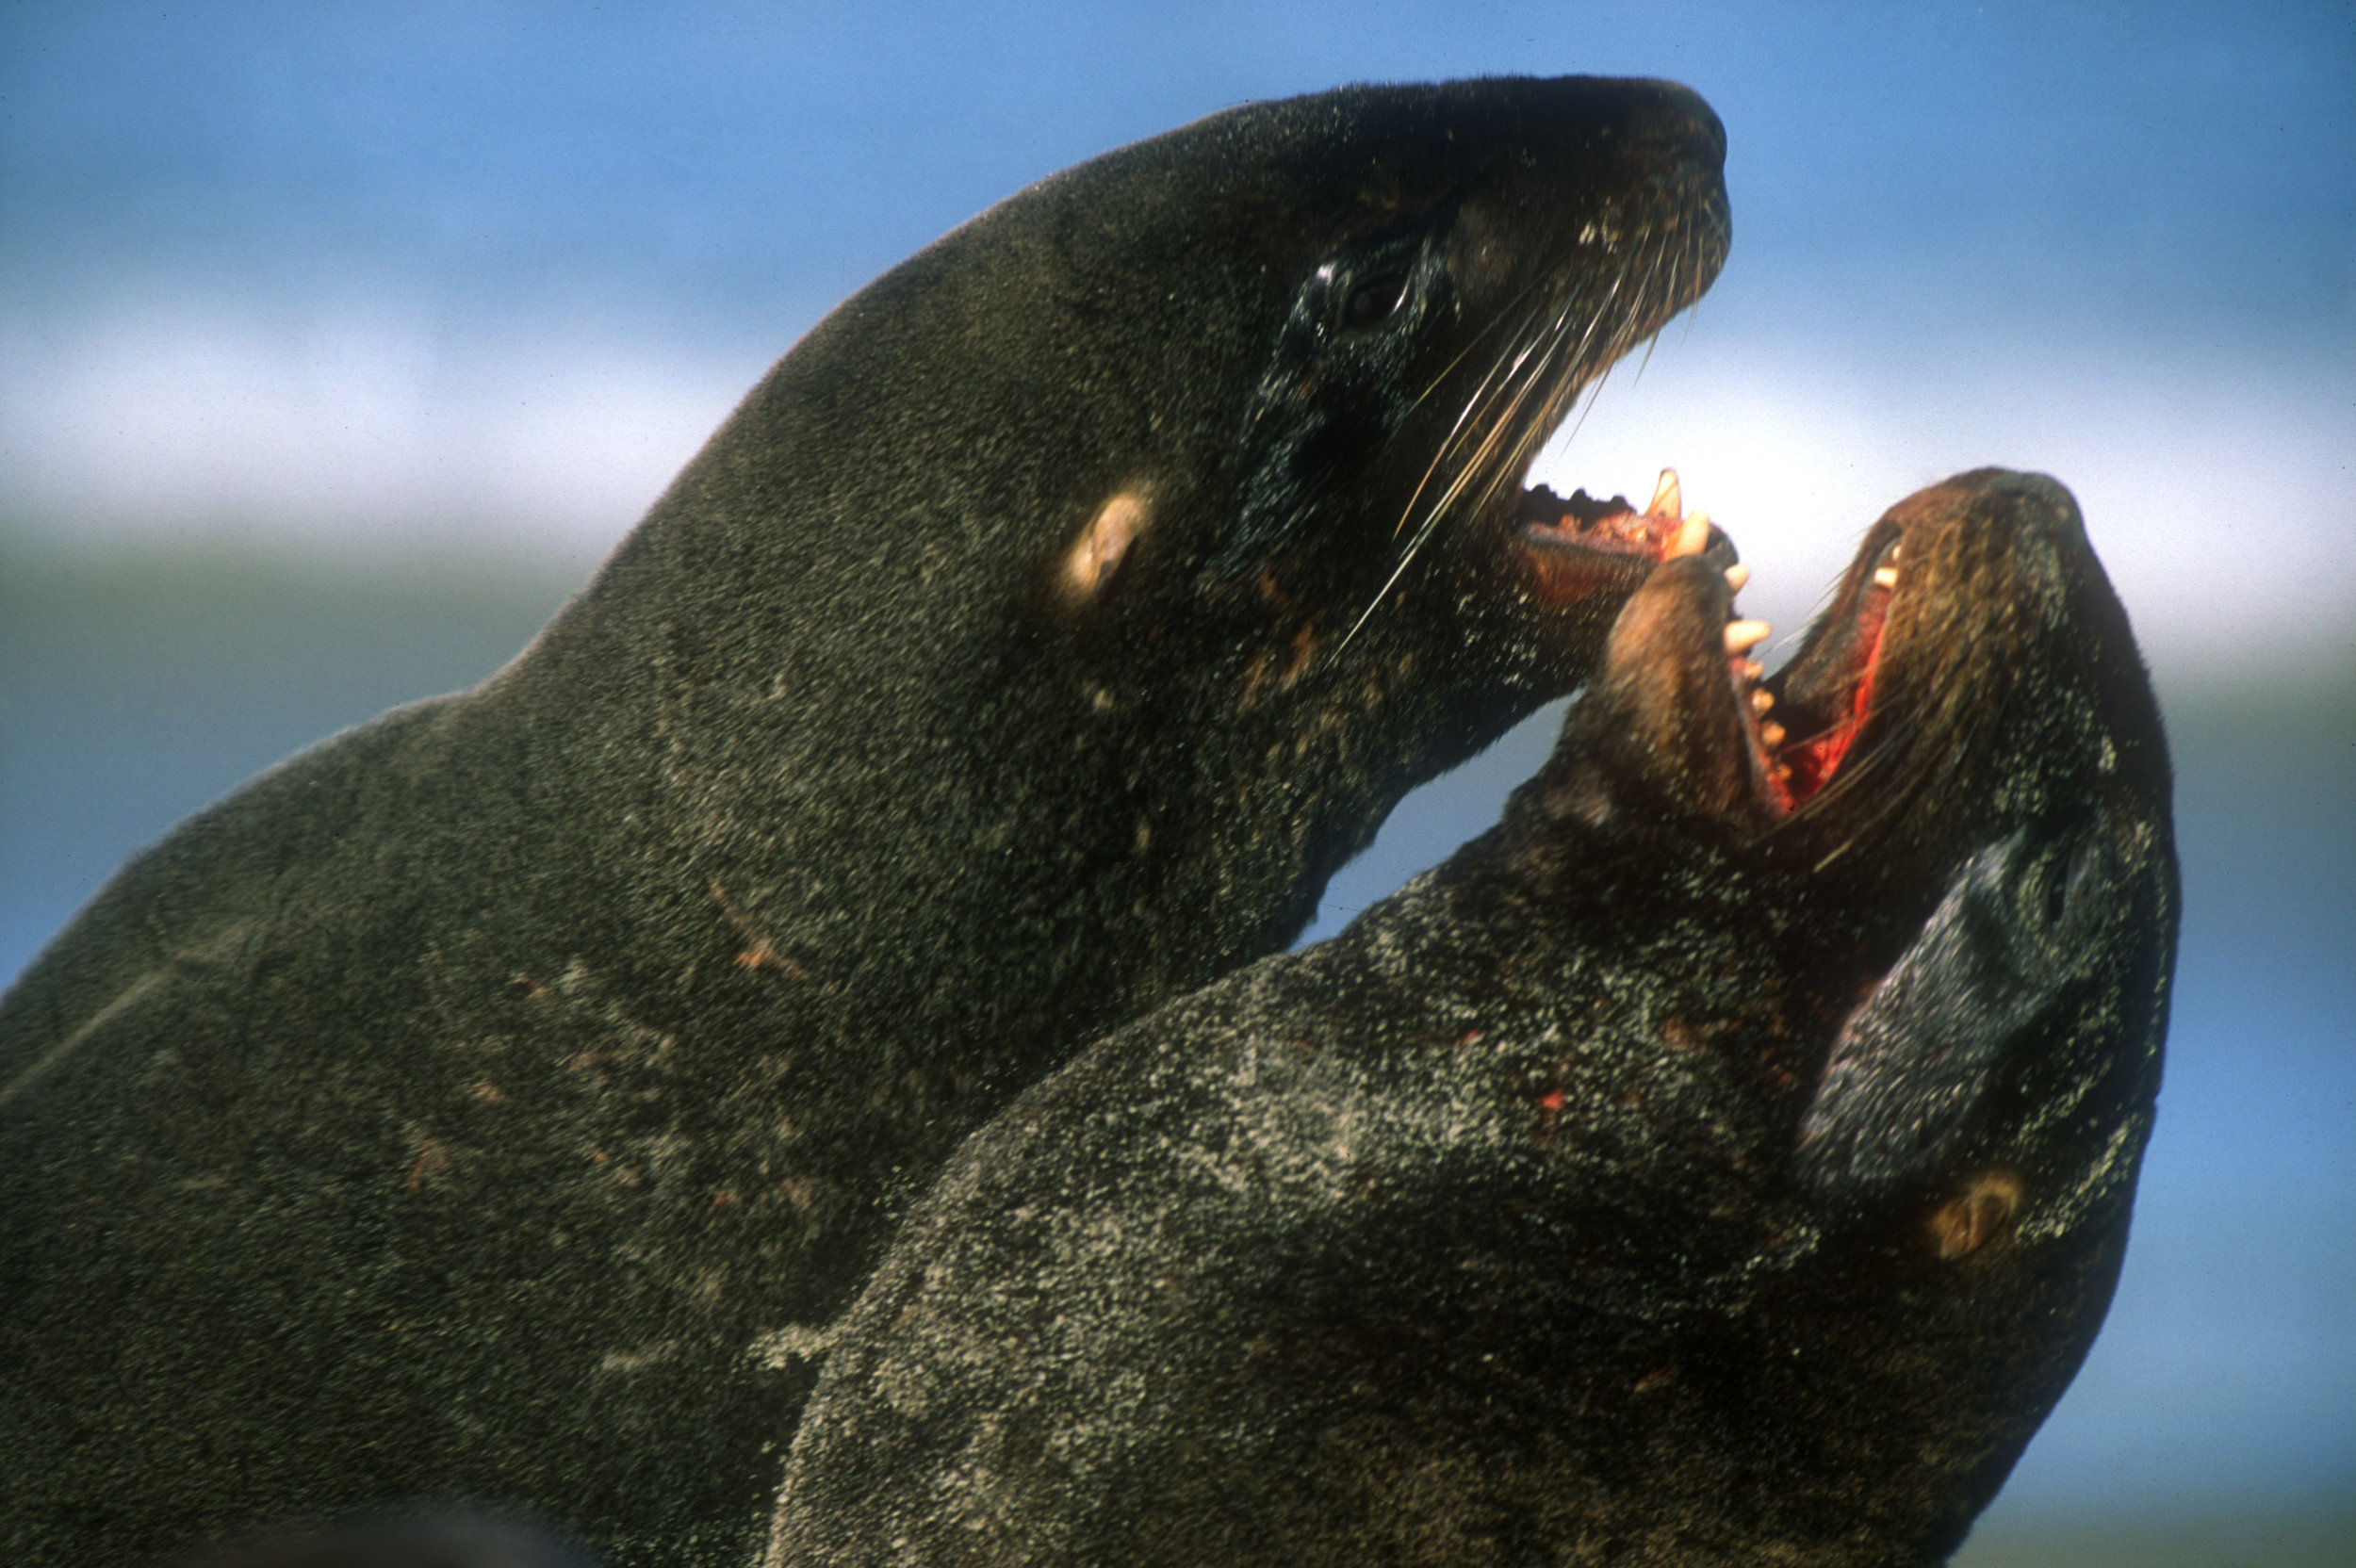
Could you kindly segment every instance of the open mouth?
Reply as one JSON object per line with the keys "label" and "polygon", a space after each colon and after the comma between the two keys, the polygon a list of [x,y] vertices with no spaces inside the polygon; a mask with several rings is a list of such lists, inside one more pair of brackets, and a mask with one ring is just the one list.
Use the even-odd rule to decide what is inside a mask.
{"label": "open mouth", "polygon": [[1890,527],[1882,539],[1871,540],[1846,576],[1835,602],[1814,624],[1801,651],[1770,678],[1751,652],[1769,630],[1762,622],[1736,620],[1726,628],[1726,649],[1744,732],[1770,803],[1787,815],[1807,807],[1832,784],[1874,714],[1890,612],[1901,583],[1902,528]]}
{"label": "open mouth", "polygon": [[1661,561],[1704,553],[1714,541],[1726,542],[1703,511],[1684,512],[1676,470],[1663,469],[1651,500],[1640,513],[1622,495],[1602,502],[1579,488],[1565,499],[1542,484],[1523,491],[1511,519],[1512,532],[1537,596],[1548,604],[1568,604],[1614,586],[1624,589]]}
{"label": "open mouth", "polygon": [[1824,792],[1849,756],[1873,712],[1890,612],[1901,582],[1902,530],[1893,529],[1877,548],[1870,547],[1849,573],[1835,605],[1822,617],[1804,649],[1770,681],[1759,683],[1755,662],[1743,663],[1745,721],[1772,796],[1786,812],[1796,810]]}

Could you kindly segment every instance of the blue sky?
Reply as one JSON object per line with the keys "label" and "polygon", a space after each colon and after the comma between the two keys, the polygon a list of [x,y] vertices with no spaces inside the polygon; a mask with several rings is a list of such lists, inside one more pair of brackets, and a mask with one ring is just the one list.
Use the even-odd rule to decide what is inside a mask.
{"label": "blue sky", "polygon": [[[1600,6],[1377,4],[1354,5],[1038,6],[11,5],[1,57],[12,281],[40,294],[80,294],[165,273],[211,286],[310,289],[340,276],[428,292],[462,310],[562,312],[602,304],[722,333],[788,327],[963,215],[1063,164],[1238,99],[1317,90],[1342,80],[1573,70],[1673,75],[1704,90],[1727,118],[1746,268],[1809,279],[1807,295],[1922,286],[1926,270],[1970,292],[2141,323],[2271,329],[2349,321],[2349,175],[2356,22],[2347,6]],[[766,297],[776,319],[744,323],[745,306]]]}
{"label": "blue sky", "polygon": [[[1636,379],[1615,377],[1579,440],[1542,460],[1541,477],[1633,490],[1669,463],[1799,608],[1881,505],[1943,473],[1990,461],[2051,470],[2077,488],[2131,601],[2172,617],[2188,656],[2315,657],[2356,606],[2356,575],[2338,547],[2356,514],[2356,15],[2348,5],[19,5],[0,9],[0,448],[19,525],[103,536],[158,528],[283,532],[352,545],[522,531],[589,564],[630,523],[766,363],[843,293],[964,217],[1054,169],[1230,103],[1366,79],[1572,70],[1671,75],[1702,90],[1728,122],[1736,251],[1719,287]],[[2220,512],[2273,525],[2269,559],[2302,580],[2292,602],[2236,565]]]}
{"label": "blue sky", "polygon": [[[1738,539],[1759,573],[1748,604],[1791,633],[1879,509],[1924,482],[1985,462],[2047,469],[2071,484],[2164,682],[2356,664],[2356,6],[2303,5],[1275,4],[1056,5],[0,4],[0,527],[79,544],[233,535],[321,555],[527,547],[584,576],[772,359],[851,288],[988,204],[1064,165],[1235,102],[1364,80],[1570,71],[1670,75],[1702,90],[1727,122],[1735,248],[1717,288],[1540,462],[1539,478],[1643,494],[1663,463]],[[2236,808],[2316,816],[2303,776],[2250,808],[2276,775],[2186,758],[2187,963],[2169,1086],[2122,1304],[2083,1382],[2017,1478],[2007,1506],[2133,1505],[2345,1488],[2356,1474],[2356,1355],[2348,1348],[2356,1234],[2350,874],[2356,855],[2342,772],[2322,831],[2244,842]],[[1523,738],[1485,776],[1413,806],[1332,904],[1362,902],[1490,819],[1497,794],[1545,743]]]}

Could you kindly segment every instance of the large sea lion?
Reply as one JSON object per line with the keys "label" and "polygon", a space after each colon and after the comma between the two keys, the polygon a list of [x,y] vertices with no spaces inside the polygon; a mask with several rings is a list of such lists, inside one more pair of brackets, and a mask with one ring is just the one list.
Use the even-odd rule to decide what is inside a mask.
{"label": "large sea lion", "polygon": [[89,1564],[381,1499],[432,1494],[525,1509],[584,1536],[613,1566],[737,1564],[758,1549],[817,1348],[904,1209],[966,1134],[1099,1032],[1287,941],[1397,797],[1582,678],[1617,605],[1680,531],[1677,517],[1523,507],[1522,472],[1581,388],[1708,286],[1727,247],[1721,127],[1693,94],[1661,83],[1569,79],[1349,90],[1235,109],[1057,175],[981,216],[853,297],[778,364],[584,591],[516,662],[472,693],[396,711],[270,772],[129,865],[0,1003],[0,1555],[14,1568]]}
{"label": "large sea lion", "polygon": [[798,1436],[768,1564],[1612,1564],[1897,1568],[1944,1560],[1994,1493],[2093,1339],[2115,1282],[2158,1080],[2178,909],[2165,743],[2148,680],[2069,495],[2050,480],[1983,470],[1920,493],[1884,516],[1794,663],[1755,690],[1724,580],[1696,561],[1665,565],[1631,599],[1554,756],[1491,831],[1320,947],[1268,959],[1101,1041],[978,1134],[915,1213],[843,1328]]}

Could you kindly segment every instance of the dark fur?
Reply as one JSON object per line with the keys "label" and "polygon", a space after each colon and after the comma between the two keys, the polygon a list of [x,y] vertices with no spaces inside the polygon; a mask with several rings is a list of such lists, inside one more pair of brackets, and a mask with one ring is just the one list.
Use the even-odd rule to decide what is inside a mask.
{"label": "dark fur", "polygon": [[[125,868],[0,1004],[0,1557],[16,1568],[91,1562],[370,1500],[439,1494],[521,1506],[580,1532],[616,1566],[738,1563],[758,1543],[824,1330],[853,1297],[898,1214],[969,1131],[1100,1031],[1285,942],[1398,796],[1580,678],[1641,562],[1607,562],[1585,600],[1548,600],[1507,522],[1523,466],[1575,390],[1705,287],[1726,251],[1721,132],[1698,99],[1667,85],[1569,79],[1358,90],[1236,109],[1064,173],[985,214],[854,297],[780,362],[591,584],[523,657],[477,691],[391,713],[269,773]],[[1107,496],[1147,496],[1153,520],[1096,593],[1067,592],[1058,565]]]}
{"label": "dark fur", "polygon": [[1726,586],[1700,562],[1664,565],[1630,602],[1558,752],[1491,832],[1318,948],[1268,959],[1102,1041],[975,1136],[910,1221],[843,1330],[796,1444],[770,1564],[1627,1564],[1892,1568],[1943,1560],[1996,1489],[2091,1343],[2114,1285],[2158,1077],[2177,911],[2164,738],[2131,637],[2065,492],[2047,480],[1985,471],[1922,493],[1886,517],[1786,687],[1788,712],[1844,687],[1846,627],[1875,560],[1902,530],[1906,555],[1872,716],[1834,787],[1788,819],[1772,808],[1719,640]]}
{"label": "dark fur", "polygon": [[597,1568],[563,1542],[534,1528],[510,1521],[460,1514],[427,1513],[346,1520],[320,1527],[278,1531],[171,1560],[159,1568]]}

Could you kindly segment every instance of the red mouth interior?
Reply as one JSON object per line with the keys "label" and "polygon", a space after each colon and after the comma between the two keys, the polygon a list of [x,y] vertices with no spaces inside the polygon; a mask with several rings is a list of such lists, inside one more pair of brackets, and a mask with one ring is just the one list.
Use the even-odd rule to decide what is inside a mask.
{"label": "red mouth interior", "polygon": [[[1844,665],[1846,696],[1830,713],[1789,714],[1794,725],[1808,724],[1807,732],[1770,745],[1761,732],[1763,718],[1745,704],[1745,716],[1772,794],[1786,812],[1795,810],[1821,793],[1837,774],[1872,710],[1893,589],[1871,578],[1860,585],[1852,628],[1826,651]],[[1885,564],[1895,560],[1895,544],[1881,557]]]}
{"label": "red mouth interior", "polygon": [[1672,490],[1667,505],[1640,512],[1623,496],[1598,501],[1580,489],[1562,498],[1542,484],[1523,491],[1512,519],[1539,593],[1551,603],[1566,603],[1608,588],[1628,586],[1629,567],[1636,563],[1657,563],[1666,557],[1682,523]]}
{"label": "red mouth interior", "polygon": [[1660,560],[1676,536],[1683,519],[1671,510],[1638,512],[1624,495],[1601,501],[1579,488],[1568,498],[1560,498],[1542,484],[1524,491],[1514,512],[1514,522],[1534,544],[1558,543]]}

